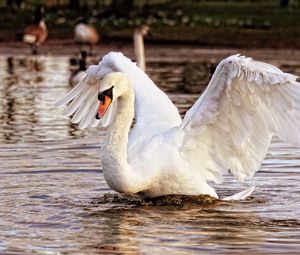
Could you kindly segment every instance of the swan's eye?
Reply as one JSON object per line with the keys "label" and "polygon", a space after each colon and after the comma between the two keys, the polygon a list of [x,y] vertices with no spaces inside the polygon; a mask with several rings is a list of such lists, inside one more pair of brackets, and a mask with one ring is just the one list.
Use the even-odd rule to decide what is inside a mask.
{"label": "swan's eye", "polygon": [[105,97],[104,93],[100,93],[100,91],[98,95],[98,100],[102,102],[103,102]]}
{"label": "swan's eye", "polygon": [[108,96],[112,101],[113,95],[113,90],[114,86],[111,87],[111,88],[102,92],[99,92],[98,96],[98,100],[101,102],[104,102],[105,98],[105,96]]}

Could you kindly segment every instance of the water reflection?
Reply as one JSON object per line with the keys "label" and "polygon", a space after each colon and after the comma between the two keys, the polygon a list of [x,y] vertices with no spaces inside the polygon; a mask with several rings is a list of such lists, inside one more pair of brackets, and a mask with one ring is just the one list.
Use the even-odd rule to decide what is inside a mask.
{"label": "water reflection", "polygon": [[173,62],[171,65],[170,62],[154,63],[149,64],[149,74],[152,79],[157,82],[161,89],[168,93],[182,93],[195,94],[200,95],[207,85],[216,67],[216,63],[198,62],[194,62],[190,63],[180,62]]}
{"label": "water reflection", "polygon": [[52,140],[71,137],[76,137],[77,126],[70,126],[69,121],[58,115],[58,111],[54,108],[54,104],[61,95],[66,93],[70,88],[66,85],[69,78],[69,64],[67,58],[28,57],[24,58],[10,57],[6,59],[1,59],[1,77],[3,77],[0,88],[3,92],[1,95],[1,103],[0,108],[1,118],[0,128],[1,130],[0,139],[12,143],[19,142]]}
{"label": "water reflection", "polygon": [[[53,107],[55,102],[70,89],[68,82],[71,73],[74,68],[72,64],[75,61],[67,57],[47,57],[39,56],[27,57],[14,57],[0,58],[1,71],[0,75],[3,77],[0,88],[3,92],[0,97],[1,102],[0,107],[0,139],[10,143],[37,141],[45,141],[58,139],[77,138],[89,136],[91,137],[96,136],[97,130],[82,131],[78,130],[77,126],[72,124],[66,119],[61,116],[61,112]],[[184,102],[180,106],[180,110],[183,114],[189,106],[194,102],[208,82],[214,65],[209,63],[182,63],[178,62],[171,65],[168,63],[151,63],[149,67],[149,74],[160,86],[165,92],[169,93],[172,99],[176,99],[178,94],[183,93],[195,93],[195,96],[185,97]],[[179,105],[181,100],[181,94],[179,97]]]}
{"label": "water reflection", "polygon": [[[80,130],[66,118],[62,117],[61,112],[53,107],[54,103],[69,90],[70,62],[69,57],[29,57],[16,56],[7,58],[0,57],[0,88],[2,92],[0,96],[0,233],[0,254],[103,254],[158,254],[167,253],[178,254],[231,253],[236,251],[250,254],[273,253],[295,253],[299,252],[300,220],[300,195],[299,186],[300,150],[292,147],[275,138],[260,172],[244,184],[240,184],[229,176],[225,176],[225,183],[216,187],[222,197],[243,189],[245,185],[257,185],[254,196],[243,202],[224,202],[207,206],[191,205],[180,207],[164,206],[130,206],[126,203],[108,204],[94,204],[92,200],[112,191],[107,187],[103,177],[100,158],[101,139],[106,131],[101,129]],[[208,82],[216,64],[203,61],[186,63],[173,61],[173,62],[153,62],[148,65],[148,73],[172,99],[182,115],[192,105]],[[284,66],[286,70],[298,72],[297,66]]]}

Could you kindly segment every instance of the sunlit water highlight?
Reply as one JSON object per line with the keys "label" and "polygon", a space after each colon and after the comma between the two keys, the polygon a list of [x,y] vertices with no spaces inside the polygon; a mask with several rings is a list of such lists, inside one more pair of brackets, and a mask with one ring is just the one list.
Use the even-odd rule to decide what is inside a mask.
{"label": "sunlit water highlight", "polygon": [[[250,185],[256,185],[256,189],[252,197],[244,201],[236,202],[222,202],[201,204],[191,202],[174,205],[155,205],[147,203],[134,203],[132,199],[103,201],[103,194],[112,192],[105,183],[101,168],[100,156],[101,139],[106,131],[99,129],[80,130],[67,119],[61,116],[61,111],[54,108],[54,103],[69,90],[70,65],[68,57],[47,57],[25,58],[20,56],[13,59],[14,70],[9,70],[7,58],[0,57],[0,131],[0,254],[112,254],[175,254],[232,253],[236,252],[251,253],[297,253],[300,249],[300,150],[286,144],[275,138],[272,144],[266,160],[258,173],[244,184],[240,184],[231,177],[226,175],[224,184],[216,186],[221,196],[232,194]],[[201,62],[193,63],[171,62],[154,62],[149,65],[149,75],[167,92],[183,114],[198,97],[214,69],[214,64]]]}

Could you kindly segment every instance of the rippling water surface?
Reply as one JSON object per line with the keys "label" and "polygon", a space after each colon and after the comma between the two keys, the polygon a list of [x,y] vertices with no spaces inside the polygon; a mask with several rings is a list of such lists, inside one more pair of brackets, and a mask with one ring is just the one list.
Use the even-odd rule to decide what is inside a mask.
{"label": "rippling water surface", "polygon": [[[131,199],[105,203],[99,203],[105,193],[114,193],[106,186],[101,169],[100,155],[101,139],[106,131],[98,129],[80,130],[67,119],[61,116],[61,111],[54,108],[53,104],[69,90],[70,65],[68,57],[28,57],[16,56],[12,59],[0,57],[0,194],[0,254],[127,254],[175,254],[232,253],[236,252],[251,253],[296,253],[300,251],[300,150],[274,139],[267,157],[258,173],[244,184],[240,184],[228,175],[224,184],[216,186],[220,195],[224,196],[238,191],[250,185],[257,185],[252,197],[240,202],[221,202],[204,204],[190,203],[182,205],[157,205],[129,203]],[[152,62],[149,67],[149,74],[170,96],[179,108],[181,113],[185,112],[198,97],[214,69],[214,63]],[[290,71],[295,70],[290,67],[284,67]],[[11,70],[9,63],[15,67]]]}

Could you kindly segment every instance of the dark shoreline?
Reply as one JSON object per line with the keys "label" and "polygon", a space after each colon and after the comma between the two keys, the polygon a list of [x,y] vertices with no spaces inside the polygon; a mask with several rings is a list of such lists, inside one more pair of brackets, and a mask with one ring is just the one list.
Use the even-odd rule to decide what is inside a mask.
{"label": "dark shoreline", "polygon": [[[146,53],[146,58],[148,61],[152,61],[156,59],[173,59],[185,61],[185,60],[194,61],[206,59],[213,61],[218,61],[227,56],[234,54],[240,54],[257,59],[271,62],[275,61],[282,64],[299,64],[300,58],[300,49],[288,48],[217,48],[203,47],[199,45],[181,44],[151,44],[147,42],[145,43]],[[78,48],[71,39],[69,40],[47,40],[39,49],[39,55],[77,56],[79,52]],[[118,41],[114,41],[109,43],[101,43],[95,46],[93,59],[100,60],[102,56],[111,51],[118,51],[122,52],[131,59],[134,59],[133,46],[131,42]],[[16,55],[25,55],[32,56],[28,45],[19,42],[11,41],[0,42],[0,54],[5,56]]]}

